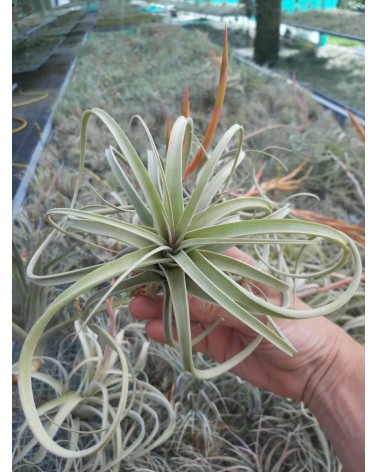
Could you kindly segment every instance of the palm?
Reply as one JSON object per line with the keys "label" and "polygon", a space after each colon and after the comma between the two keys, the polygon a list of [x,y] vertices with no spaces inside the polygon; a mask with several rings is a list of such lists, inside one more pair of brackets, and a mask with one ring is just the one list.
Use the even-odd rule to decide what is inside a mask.
{"label": "palm", "polygon": [[[333,339],[336,347],[340,336],[340,331],[335,324],[323,317],[309,319],[293,320],[280,319],[276,321],[297,351],[292,358],[264,339],[256,350],[248,357],[234,368],[233,372],[242,378],[259,387],[282,396],[286,396],[296,400],[302,400],[305,394],[305,388],[314,369],[330,350],[327,339]],[[193,337],[198,335],[214,321],[223,318],[223,322],[213,329],[205,339],[196,345],[195,349],[206,354],[217,362],[222,363],[236,354],[253,341],[256,334],[218,305],[214,305],[192,297],[189,301]],[[153,300],[145,297],[138,297],[130,302],[130,310],[136,318],[149,320],[146,327],[147,334],[153,339],[162,342],[166,342],[162,320],[162,299]],[[264,288],[265,295],[272,304],[279,305],[281,301],[281,294],[275,290]],[[253,264],[253,259],[245,253],[234,248],[228,251],[228,255]],[[306,309],[307,305],[300,300],[296,298],[294,309]]]}

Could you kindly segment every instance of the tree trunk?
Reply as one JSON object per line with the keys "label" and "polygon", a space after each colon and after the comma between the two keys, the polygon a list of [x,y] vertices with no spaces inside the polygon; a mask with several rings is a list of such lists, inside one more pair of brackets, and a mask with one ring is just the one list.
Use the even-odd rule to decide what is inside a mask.
{"label": "tree trunk", "polygon": [[260,65],[264,65],[270,67],[274,66],[278,59],[279,47],[279,34],[281,15],[281,0],[256,0],[256,32],[254,42],[254,62]]}

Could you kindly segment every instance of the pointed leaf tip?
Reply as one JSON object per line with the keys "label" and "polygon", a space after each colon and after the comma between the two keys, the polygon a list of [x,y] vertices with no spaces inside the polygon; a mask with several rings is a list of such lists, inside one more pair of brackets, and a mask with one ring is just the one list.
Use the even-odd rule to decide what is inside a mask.
{"label": "pointed leaf tip", "polygon": [[167,153],[169,141],[170,139],[171,125],[170,114],[168,114],[166,120],[166,153]]}
{"label": "pointed leaf tip", "polygon": [[204,156],[205,152],[212,142],[214,137],[216,128],[220,118],[223,106],[227,82],[228,62],[228,48],[227,27],[225,23],[224,36],[223,53],[217,94],[211,119],[202,142],[202,146],[198,151],[194,158],[188,166],[184,174],[183,180],[185,180],[200,164]]}
{"label": "pointed leaf tip", "polygon": [[189,93],[189,89],[190,88],[186,87],[185,93],[182,106],[182,115],[188,118],[190,114],[190,110]]}

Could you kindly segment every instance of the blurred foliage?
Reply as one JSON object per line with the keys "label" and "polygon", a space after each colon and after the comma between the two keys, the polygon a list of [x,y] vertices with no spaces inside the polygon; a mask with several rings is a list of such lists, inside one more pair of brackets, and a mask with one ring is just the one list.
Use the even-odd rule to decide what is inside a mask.
{"label": "blurred foliage", "polygon": [[364,16],[348,10],[330,10],[326,11],[314,11],[298,12],[289,14],[282,11],[281,23],[285,23],[286,22],[320,29],[326,31],[355,36],[361,38],[365,38],[365,18]]}

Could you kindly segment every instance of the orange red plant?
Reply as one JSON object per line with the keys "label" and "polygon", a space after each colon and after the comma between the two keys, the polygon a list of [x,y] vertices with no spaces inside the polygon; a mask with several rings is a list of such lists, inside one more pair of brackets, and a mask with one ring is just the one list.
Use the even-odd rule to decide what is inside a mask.
{"label": "orange red plant", "polygon": [[[228,63],[228,45],[227,28],[225,24],[224,32],[223,51],[221,60],[212,49],[210,52],[212,60],[220,67],[220,74],[217,94],[212,115],[200,147],[194,158],[189,164],[184,172],[183,181],[200,165],[207,149],[213,140],[223,107],[227,81]],[[307,178],[311,171],[310,168],[305,175],[299,178],[295,178],[303,169],[308,161],[303,160],[299,165],[285,176],[268,180],[259,184],[265,168],[264,163],[257,172],[255,180],[259,188],[255,184],[243,195],[248,196],[258,195],[260,191],[268,192],[273,190],[290,191],[300,189],[300,183]],[[325,224],[341,231],[347,234],[362,246],[365,246],[365,230],[362,226],[351,225],[341,220],[326,216],[310,211],[292,208],[290,211],[292,215],[305,220]],[[182,106],[182,115],[188,118],[190,113],[189,94],[188,88],[186,88]],[[365,140],[365,132],[353,114],[348,110],[349,116],[359,135],[364,142]],[[170,133],[170,118],[168,115],[167,120],[166,142],[168,147]],[[288,126],[286,125],[274,125],[273,127]],[[252,137],[252,135],[244,138]]]}
{"label": "orange red plant", "polygon": [[[365,228],[360,226],[350,224],[338,219],[322,215],[311,211],[292,208],[289,212],[294,216],[309,221],[324,224],[332,227],[343,232],[348,235],[358,243],[364,247],[365,243]],[[283,177],[278,178],[274,178],[259,184],[265,169],[265,164],[262,165],[257,173],[255,178],[256,182],[259,186],[260,190],[267,192],[274,190],[288,191],[300,189],[300,183],[307,178],[311,170],[310,168],[304,176],[298,179],[294,179],[304,167],[307,161],[304,160],[293,170]],[[256,185],[254,185],[243,195],[248,196],[258,195],[259,191]]]}
{"label": "orange red plant", "polygon": [[[309,169],[304,176],[298,179],[293,178],[303,169],[307,162],[308,161],[304,160],[292,171],[288,174],[282,177],[276,178],[271,179],[260,184],[259,182],[267,164],[263,163],[256,175],[256,181],[259,186],[260,190],[267,192],[271,190],[280,190],[285,191],[296,190],[300,188],[300,183],[307,178],[312,169]],[[245,194],[245,196],[249,196],[258,195],[259,193],[257,186],[253,185]]]}
{"label": "orange red plant", "polygon": [[[227,81],[228,59],[228,48],[227,29],[225,25],[222,60],[220,71],[220,75],[217,94],[212,115],[200,148],[197,153],[184,172],[183,180],[185,180],[201,163],[207,149],[213,140],[215,133],[221,114],[223,106]],[[189,103],[188,88],[186,92],[183,105],[183,110],[184,116],[189,116]]]}
{"label": "orange red plant", "polygon": [[351,110],[347,110],[347,111],[352,123],[356,130],[362,141],[365,142],[365,131],[352,112],[349,111]]}

